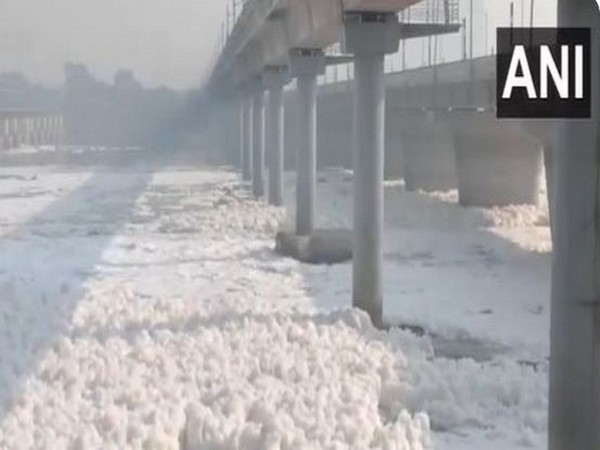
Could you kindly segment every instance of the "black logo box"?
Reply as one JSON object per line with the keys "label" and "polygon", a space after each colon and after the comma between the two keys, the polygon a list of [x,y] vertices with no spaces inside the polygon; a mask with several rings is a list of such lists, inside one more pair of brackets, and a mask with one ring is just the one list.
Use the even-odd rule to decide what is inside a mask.
{"label": "black logo box", "polygon": [[[591,118],[591,30],[587,28],[497,28],[497,118]],[[547,99],[539,99],[540,85],[540,49],[543,44],[549,46],[554,59],[560,70],[561,52],[561,46],[566,45],[570,46],[569,71],[569,93],[573,98],[565,99],[561,98],[551,78],[549,80],[549,94]],[[503,100],[502,95],[508,74],[514,48],[518,45],[524,45],[538,99],[529,99],[525,88],[517,88],[513,89],[511,98]],[[581,44],[584,48],[584,57],[583,78],[584,94],[583,99],[575,99],[574,93],[575,77],[574,47]]]}

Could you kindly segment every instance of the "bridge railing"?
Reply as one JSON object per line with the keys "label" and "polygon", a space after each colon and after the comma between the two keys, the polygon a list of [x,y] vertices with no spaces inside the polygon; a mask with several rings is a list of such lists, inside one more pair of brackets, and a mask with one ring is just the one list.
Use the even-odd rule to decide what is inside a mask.
{"label": "bridge railing", "polygon": [[400,13],[400,18],[401,22],[408,23],[447,24],[459,23],[460,19],[459,12],[459,0],[429,0],[424,2],[413,5]]}
{"label": "bridge railing", "polygon": [[[400,23],[409,24],[448,25],[461,25],[460,33],[444,35],[442,34],[419,38],[402,40],[398,53],[386,55],[385,74],[395,74],[410,70],[415,70],[462,61],[495,55],[494,42],[492,38],[495,28],[491,27],[487,10],[477,9],[471,13],[469,9],[460,11],[460,0],[425,0],[406,9],[399,14]],[[324,74],[319,77],[319,85],[339,84],[343,87],[351,88],[350,82],[354,80],[354,63],[350,61],[329,66]],[[499,26],[510,26],[512,19],[508,16],[495,18]],[[340,45],[336,44],[326,49],[326,54],[340,55]],[[471,26],[476,28],[475,45],[471,44]]]}
{"label": "bridge railing", "polygon": [[[420,3],[414,4],[399,13],[400,22],[407,24],[433,25],[458,25],[462,23],[460,15],[460,0],[421,0]],[[274,0],[227,0],[226,13],[210,60],[208,74],[212,73],[217,65],[221,54],[230,43],[231,37],[236,38],[235,29],[238,21],[244,17],[244,12],[251,14],[248,10],[252,9],[252,5],[260,2],[267,3]],[[350,62],[344,70],[341,78],[353,78],[353,68]],[[320,83],[325,82],[320,79]]]}
{"label": "bridge railing", "polygon": [[64,119],[61,113],[47,111],[27,110],[0,110],[0,150],[17,148],[21,146],[41,146],[52,145],[57,146],[63,144],[64,134]]}

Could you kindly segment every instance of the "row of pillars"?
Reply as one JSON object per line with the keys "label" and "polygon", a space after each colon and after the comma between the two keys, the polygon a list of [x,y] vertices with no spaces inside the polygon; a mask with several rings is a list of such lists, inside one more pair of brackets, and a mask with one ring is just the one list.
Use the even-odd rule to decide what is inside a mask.
{"label": "row of pillars", "polygon": [[[592,119],[557,123],[558,136],[552,164],[554,174],[553,255],[549,419],[549,450],[600,450],[600,256],[600,186],[600,53],[600,14],[596,0],[558,0],[558,26],[592,28]],[[392,14],[357,14],[345,17],[345,51],[355,54],[354,103],[353,107],[354,181],[353,305],[367,310],[376,326],[382,322],[382,270],[383,176],[385,98],[383,55],[397,51],[397,42],[386,42],[386,26],[398,19]],[[268,86],[269,95],[266,140],[265,133],[264,86],[256,87],[252,94],[248,93],[242,107],[242,157],[244,179],[252,180],[254,195],[263,196],[265,140],[269,151],[269,201],[274,204],[281,204],[282,193],[283,121],[282,83]],[[300,111],[298,128],[297,234],[311,233],[314,225],[316,130],[316,78],[322,56],[321,50],[305,50],[291,54],[291,74],[298,82],[297,102]],[[301,64],[294,70],[294,60],[297,56]]]}
{"label": "row of pillars", "polygon": [[[600,228],[600,186],[600,57],[600,12],[595,0],[558,0],[558,26],[592,28],[592,119],[560,122],[556,127],[558,136],[551,169],[554,174],[553,255],[549,414],[549,450],[600,450]],[[395,51],[395,45],[385,42],[386,23],[393,22],[393,15],[366,15],[348,16],[345,26],[346,50],[355,55],[354,103],[353,107],[354,181],[353,304],[367,311],[376,325],[382,322],[382,263],[384,112],[385,99],[383,62],[384,54]],[[298,81],[297,101],[300,111],[298,129],[297,233],[310,233],[314,225],[316,127],[315,112],[316,73],[291,71]],[[262,196],[264,151],[264,110],[262,89],[256,89],[252,102],[245,100],[243,119],[243,145],[244,177],[253,180],[254,194]],[[267,117],[270,186],[269,198],[273,204],[280,204],[283,148],[281,87],[269,86],[269,113]],[[321,53],[312,50],[300,54],[315,67]]]}
{"label": "row of pillars", "polygon": [[0,149],[5,149],[16,148],[22,145],[59,145],[62,141],[64,134],[64,120],[60,115],[17,112],[15,113],[0,113]]}
{"label": "row of pillars", "polygon": [[[382,247],[383,221],[384,130],[385,116],[384,55],[398,51],[398,41],[390,31],[399,21],[395,14],[354,13],[345,15],[343,44],[346,52],[354,54],[355,60],[353,137],[354,147],[354,228],[353,251],[353,305],[366,311],[375,325],[382,325],[383,296],[382,279],[383,256]],[[315,229],[317,130],[317,77],[325,72],[327,60],[322,49],[293,49],[289,56],[289,67],[270,67],[260,78],[246,84],[240,106],[241,168],[244,180],[251,181],[253,194],[260,199],[265,193],[265,151],[268,156],[268,199],[271,204],[281,206],[283,202],[284,114],[283,88],[293,78],[297,83],[296,102],[298,120],[295,128],[297,148],[296,215],[296,236],[310,236]],[[265,107],[265,90],[268,95]]]}

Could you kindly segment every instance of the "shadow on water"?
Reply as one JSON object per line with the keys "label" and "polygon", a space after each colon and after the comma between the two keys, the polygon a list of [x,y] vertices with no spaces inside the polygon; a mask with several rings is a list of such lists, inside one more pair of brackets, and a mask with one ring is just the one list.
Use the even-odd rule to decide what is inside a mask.
{"label": "shadow on water", "polygon": [[[113,238],[130,220],[135,203],[147,186],[158,163],[135,164],[109,167],[93,167],[91,177],[75,190],[32,217],[12,233],[0,238],[0,423],[3,423],[11,409],[23,394],[27,378],[36,371],[40,362],[67,332],[74,312],[86,289],[86,284],[94,274],[94,269]],[[76,171],[73,167],[65,170]]]}

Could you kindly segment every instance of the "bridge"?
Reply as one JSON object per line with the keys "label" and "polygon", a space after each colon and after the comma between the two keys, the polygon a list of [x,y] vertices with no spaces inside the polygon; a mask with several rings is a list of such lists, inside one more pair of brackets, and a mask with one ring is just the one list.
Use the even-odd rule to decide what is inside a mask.
{"label": "bridge", "polygon": [[[356,184],[353,256],[354,262],[354,304],[368,311],[375,323],[381,323],[383,302],[381,272],[382,261],[381,232],[383,224],[384,109],[385,99],[384,74],[384,56],[398,51],[400,39],[459,31],[456,2],[447,0],[442,3],[442,20],[438,23],[400,22],[398,14],[419,2],[412,0],[377,1],[375,9],[372,1],[350,0],[342,1],[247,1],[215,66],[209,85],[212,94],[228,93],[237,87],[243,92],[244,101],[240,103],[243,176],[252,180],[252,192],[259,197],[264,194],[265,140],[270,162],[269,200],[278,206],[282,203],[283,138],[283,88],[292,77],[297,83],[297,211],[296,236],[310,236],[314,233],[316,182],[317,125],[317,77],[325,72],[326,66],[353,58],[355,71],[355,122],[357,148],[354,163]],[[264,89],[269,91],[268,123],[269,135],[265,136]],[[342,55],[329,54],[324,51],[341,40]]]}
{"label": "bridge", "polygon": [[[494,55],[470,60],[466,60],[386,74],[386,95],[385,178],[404,178],[408,191],[419,190],[425,191],[458,189],[461,205],[488,207],[516,204],[538,204],[544,148],[548,148],[552,133],[551,123],[539,123],[533,129],[522,121],[499,122],[495,117],[496,65]],[[318,145],[321,164],[351,167],[352,101],[351,81],[322,86],[319,93],[319,116]],[[289,139],[287,148],[293,148],[293,141]],[[293,151],[286,151],[290,158]]]}
{"label": "bridge", "polygon": [[[554,253],[552,300],[549,449],[600,449],[600,389],[599,343],[600,321],[598,274],[598,153],[600,149],[600,62],[593,60],[593,118],[576,121],[496,121],[494,107],[495,76],[493,59],[485,58],[385,75],[384,55],[397,53],[401,40],[460,31],[455,1],[438,2],[438,20],[407,20],[417,0],[248,0],[219,55],[206,87],[211,103],[235,110],[235,114],[219,114],[225,128],[239,127],[240,170],[244,180],[251,181],[253,195],[259,198],[266,194],[271,205],[281,205],[284,155],[293,150],[297,167],[296,236],[309,239],[316,234],[314,211],[316,188],[317,150],[323,161],[352,166],[354,174],[353,283],[352,304],[368,312],[374,324],[382,326],[382,272],[383,176],[404,176],[408,189],[443,189],[458,186],[462,205],[488,206],[535,202],[544,151],[551,197]],[[559,26],[593,28],[593,55],[600,54],[600,19],[596,2],[589,0],[559,0]],[[323,86],[316,82],[327,66],[350,62],[354,65],[354,79]],[[267,156],[268,186],[266,192],[265,152]],[[323,111],[317,122],[317,106]],[[293,80],[293,89],[283,89]]]}
{"label": "bridge", "polygon": [[64,131],[64,120],[61,113],[51,111],[35,110],[0,110],[0,149],[6,149],[15,148],[23,145],[27,146],[42,145],[58,145],[63,141]]}

